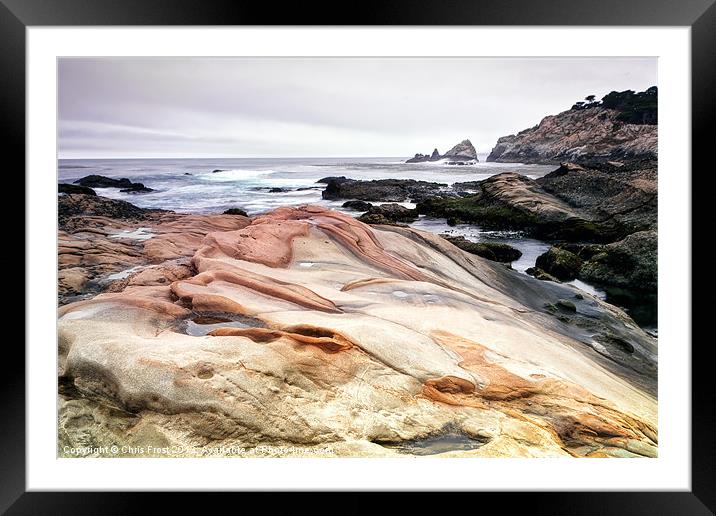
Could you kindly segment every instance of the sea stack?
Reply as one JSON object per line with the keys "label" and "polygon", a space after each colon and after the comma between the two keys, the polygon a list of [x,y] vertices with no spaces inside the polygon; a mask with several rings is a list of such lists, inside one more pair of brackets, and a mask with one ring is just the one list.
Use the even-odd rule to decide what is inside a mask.
{"label": "sea stack", "polygon": [[407,160],[406,163],[414,163],[431,161],[448,160],[448,164],[454,164],[463,165],[470,164],[474,162],[478,162],[476,151],[469,139],[466,139],[456,145],[442,156],[436,147],[431,155],[416,153],[414,157]]}

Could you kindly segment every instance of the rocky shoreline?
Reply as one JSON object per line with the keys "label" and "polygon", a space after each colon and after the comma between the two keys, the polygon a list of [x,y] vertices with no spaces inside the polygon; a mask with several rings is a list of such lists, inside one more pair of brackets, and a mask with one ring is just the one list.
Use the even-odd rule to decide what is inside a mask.
{"label": "rocky shoreline", "polygon": [[[556,245],[562,256],[573,257],[572,263],[578,263],[568,275],[560,274],[558,265],[550,265],[546,259],[540,260],[533,271],[534,276],[549,279],[570,279],[579,278],[602,285],[656,293],[657,195],[657,163],[653,159],[620,163],[562,164],[552,172],[536,180],[511,172],[498,174],[482,181],[449,184],[397,179],[363,181],[340,177],[330,177],[319,180],[326,185],[322,196],[327,199],[351,199],[343,205],[366,211],[358,220],[375,224],[398,224],[414,221],[421,215],[446,219],[448,224],[476,224],[486,229],[515,230]],[[385,207],[370,205],[366,202],[411,202],[417,204],[414,210],[393,204]]]}
{"label": "rocky shoreline", "polygon": [[64,445],[177,446],[198,450],[213,446],[239,447],[251,455],[259,444],[318,452],[315,456],[394,456],[441,439],[458,439],[469,444],[441,456],[521,457],[589,456],[656,456],[656,342],[620,310],[570,286],[536,280],[464,251],[437,235],[391,225],[367,225],[347,215],[316,206],[284,208],[250,219],[241,215],[191,215],[144,209],[91,194],[60,194],[60,307],[59,316],[60,450]]}

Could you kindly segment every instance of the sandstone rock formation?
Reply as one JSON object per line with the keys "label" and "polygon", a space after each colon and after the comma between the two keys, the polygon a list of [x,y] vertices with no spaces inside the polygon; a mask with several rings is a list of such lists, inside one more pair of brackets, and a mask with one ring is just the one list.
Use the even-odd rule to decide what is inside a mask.
{"label": "sandstone rock formation", "polygon": [[73,194],[59,196],[58,271],[59,280],[58,289],[60,305],[78,298],[90,296],[104,290],[122,288],[128,285],[164,285],[194,273],[189,261],[207,233],[242,228],[250,222],[247,217],[227,215],[188,215],[156,210],[145,210],[123,201],[88,195]]}
{"label": "sandstone rock formation", "polygon": [[[144,221],[71,218],[71,227],[98,231],[93,238],[70,235],[85,247],[76,260],[95,254],[109,241],[109,226],[125,231],[144,223],[157,233],[135,249],[139,261],[165,250],[192,252],[191,272],[168,282],[129,283],[122,289],[63,306],[59,311],[60,451],[64,445],[183,446],[191,457],[211,454],[206,446],[243,447],[235,455],[278,455],[308,451],[314,456],[400,456],[418,449],[442,451],[441,456],[516,457],[652,457],[657,455],[656,341],[638,328],[622,311],[564,285],[542,282],[462,251],[436,235],[398,227],[370,227],[346,215],[314,206],[279,209],[249,221],[236,216],[195,217],[164,213],[146,214]],[[432,444],[458,435],[463,445],[448,452]],[[262,452],[258,445],[277,446]]]}
{"label": "sandstone rock formation", "polygon": [[601,107],[579,110],[571,109],[555,115],[546,117],[537,125],[513,135],[500,137],[486,160],[490,162],[512,162],[558,164],[565,161],[581,162],[642,159],[656,159],[658,151],[657,138],[658,126],[654,125],[625,123],[619,120],[620,111]]}

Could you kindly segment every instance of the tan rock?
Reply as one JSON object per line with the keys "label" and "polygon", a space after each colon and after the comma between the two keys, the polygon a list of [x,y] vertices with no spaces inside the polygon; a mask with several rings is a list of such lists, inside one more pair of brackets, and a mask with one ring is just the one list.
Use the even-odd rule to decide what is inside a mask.
{"label": "tan rock", "polygon": [[[176,280],[169,286],[155,285],[158,272],[142,272],[147,278],[123,289],[63,307],[59,315],[61,384],[69,385],[60,412],[60,443],[92,442],[185,447],[189,456],[212,456],[219,445],[231,448],[225,456],[401,456],[439,450],[443,456],[653,456],[656,452],[655,376],[626,367],[626,360],[655,363],[656,342],[627,319],[591,296],[575,303],[594,322],[588,331],[562,323],[536,306],[553,297],[565,297],[572,287],[538,281],[460,251],[440,237],[403,228],[371,228],[346,215],[317,207],[283,208],[256,219],[245,229],[226,228],[209,234],[193,255],[196,276]],[[589,334],[608,329],[635,343],[635,355],[608,360],[583,343]],[[203,336],[188,335],[184,329],[196,313],[222,311],[231,321]],[[81,399],[73,390],[89,395]]]}

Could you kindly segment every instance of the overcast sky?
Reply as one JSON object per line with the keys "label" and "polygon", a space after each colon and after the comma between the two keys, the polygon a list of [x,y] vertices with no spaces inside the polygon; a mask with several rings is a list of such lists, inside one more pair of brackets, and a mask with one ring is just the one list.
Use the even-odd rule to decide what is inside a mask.
{"label": "overcast sky", "polygon": [[61,158],[133,157],[308,157],[411,156],[417,152],[428,153],[436,146],[441,153],[462,139],[469,138],[479,152],[488,152],[499,137],[531,127],[547,115],[562,111],[589,94],[600,97],[613,90],[642,90],[657,83],[657,58],[214,58],[64,58],[59,60],[59,153]]}

